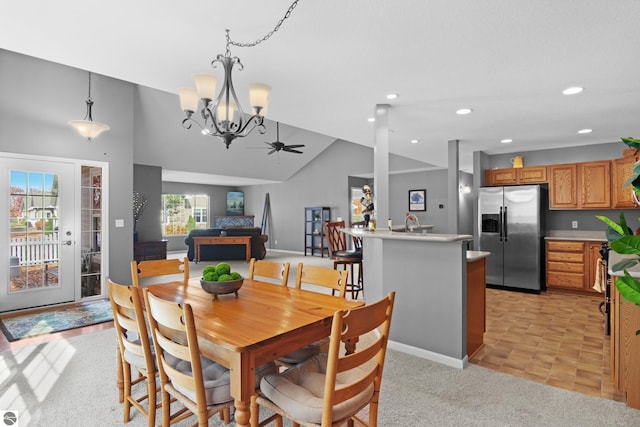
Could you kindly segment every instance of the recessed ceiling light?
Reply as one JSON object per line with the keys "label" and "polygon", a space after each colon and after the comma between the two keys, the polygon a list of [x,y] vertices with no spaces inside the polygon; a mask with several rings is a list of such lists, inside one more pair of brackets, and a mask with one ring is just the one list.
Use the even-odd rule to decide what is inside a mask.
{"label": "recessed ceiling light", "polygon": [[400,96],[399,95],[394,93],[391,93],[386,95],[386,99],[390,100],[395,99],[396,99]]}
{"label": "recessed ceiling light", "polygon": [[580,134],[587,134],[592,132],[592,129],[582,129],[577,132]]}
{"label": "recessed ceiling light", "polygon": [[510,143],[514,140],[508,138],[507,139],[503,139],[499,142],[504,143]]}
{"label": "recessed ceiling light", "polygon": [[570,87],[563,90],[562,93],[565,95],[572,95],[577,94],[583,91],[585,89],[581,87],[573,86],[575,87]]}
{"label": "recessed ceiling light", "polygon": [[470,114],[473,110],[469,108],[463,108],[456,111],[456,114],[461,115],[463,115]]}
{"label": "recessed ceiling light", "polygon": [[371,123],[375,122],[375,118],[371,117],[366,120],[369,120],[367,121]]}
{"label": "recessed ceiling light", "polygon": [[412,139],[411,142],[413,144],[415,144],[419,142],[417,139]]}

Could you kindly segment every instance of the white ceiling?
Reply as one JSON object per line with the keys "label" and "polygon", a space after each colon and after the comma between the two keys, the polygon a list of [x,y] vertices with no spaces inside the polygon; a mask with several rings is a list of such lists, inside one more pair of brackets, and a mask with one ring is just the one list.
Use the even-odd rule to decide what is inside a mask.
{"label": "white ceiling", "polygon": [[[390,103],[390,152],[446,168],[448,140],[460,139],[460,169],[472,172],[472,152],[480,150],[492,154],[620,141],[621,136],[640,136],[640,58],[638,45],[640,38],[640,1],[636,0],[384,0],[302,0],[270,40],[251,48],[232,47],[231,53],[241,58],[245,70],[233,74],[238,90],[250,81],[262,81],[273,86],[267,117],[296,127],[367,146],[373,146],[373,125],[367,121],[377,104]],[[210,61],[225,49],[225,29],[230,29],[232,40],[249,43],[266,35],[287,10],[291,0],[229,0],[137,1],[38,0],[3,2],[0,18],[0,48],[60,63],[172,93],[179,87],[191,85],[191,73],[209,71]],[[580,95],[562,96],[561,90],[576,85],[586,88]],[[454,112],[461,107],[473,108],[473,113],[462,117]],[[387,92],[401,95],[394,101],[385,100]],[[589,135],[577,134],[583,128],[594,129]],[[500,144],[503,138],[513,138],[512,144]],[[239,99],[246,99],[246,91],[240,90]]]}

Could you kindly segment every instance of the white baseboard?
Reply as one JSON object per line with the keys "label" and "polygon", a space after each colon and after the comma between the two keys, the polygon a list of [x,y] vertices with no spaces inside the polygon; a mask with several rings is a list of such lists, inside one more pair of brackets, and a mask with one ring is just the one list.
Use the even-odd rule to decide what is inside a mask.
{"label": "white baseboard", "polygon": [[418,357],[429,360],[459,369],[462,369],[466,367],[468,363],[468,357],[466,354],[463,359],[457,359],[452,357],[415,347],[389,340],[388,343],[388,348],[409,354]]}

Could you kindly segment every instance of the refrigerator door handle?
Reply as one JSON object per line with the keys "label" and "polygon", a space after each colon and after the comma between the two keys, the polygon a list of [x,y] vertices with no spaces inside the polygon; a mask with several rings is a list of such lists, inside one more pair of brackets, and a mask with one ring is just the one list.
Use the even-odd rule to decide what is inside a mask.
{"label": "refrigerator door handle", "polygon": [[504,241],[507,241],[508,236],[507,221],[508,223],[507,216],[507,208],[505,205],[504,209],[503,218],[503,229]]}
{"label": "refrigerator door handle", "polygon": [[499,209],[499,218],[498,225],[499,241],[502,241],[503,239],[503,209],[502,205]]}

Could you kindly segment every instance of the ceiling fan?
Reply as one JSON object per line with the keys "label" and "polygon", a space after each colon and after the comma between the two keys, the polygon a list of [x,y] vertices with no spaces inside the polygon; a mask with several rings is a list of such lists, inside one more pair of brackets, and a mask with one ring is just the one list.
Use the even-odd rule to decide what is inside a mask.
{"label": "ceiling fan", "polygon": [[267,154],[271,154],[275,152],[285,151],[288,152],[302,154],[301,151],[296,150],[296,148],[300,148],[306,146],[302,144],[291,145],[287,145],[279,140],[279,122],[276,122],[277,130],[277,136],[276,141],[272,142],[264,142],[272,148]]}

